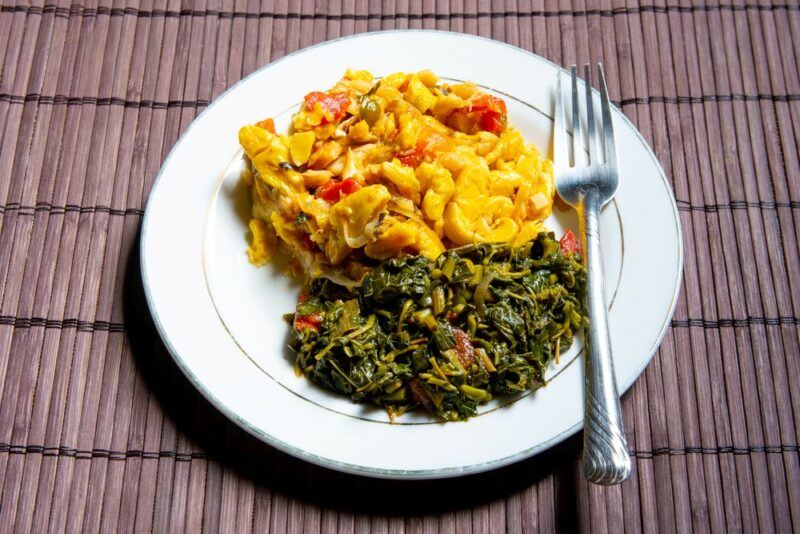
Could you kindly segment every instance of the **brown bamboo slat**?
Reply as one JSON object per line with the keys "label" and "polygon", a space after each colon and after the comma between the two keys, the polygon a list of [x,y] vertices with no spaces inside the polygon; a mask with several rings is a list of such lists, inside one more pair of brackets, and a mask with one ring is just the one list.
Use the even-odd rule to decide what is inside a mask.
{"label": "brown bamboo slat", "polygon": [[[0,532],[199,532],[595,532],[790,532],[800,528],[800,2],[790,1],[590,0],[344,0],[333,2],[269,0],[132,1],[0,0]],[[579,474],[580,436],[518,465],[458,480],[401,483],[366,479],[331,472],[288,457],[249,437],[208,404],[178,371],[159,340],[144,303],[138,269],[138,234],[148,194],[164,157],[198,113],[229,86],[265,64],[307,46],[344,35],[397,28],[439,29],[486,36],[518,46],[561,64],[603,61],[612,97],[652,145],[675,191],[684,232],[684,282],[672,326],[655,358],[621,402],[634,466],[632,479],[615,489],[589,486]]]}

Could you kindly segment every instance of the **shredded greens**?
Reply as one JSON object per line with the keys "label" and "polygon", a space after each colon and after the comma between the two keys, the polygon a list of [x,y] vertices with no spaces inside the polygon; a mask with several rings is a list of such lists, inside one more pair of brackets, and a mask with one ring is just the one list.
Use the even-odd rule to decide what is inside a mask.
{"label": "shredded greens", "polygon": [[294,313],[286,316],[294,325],[290,345],[296,354],[296,368],[315,383],[358,400],[385,407],[392,418],[420,406],[445,420],[465,420],[477,414],[477,406],[497,395],[514,394],[543,385],[546,367],[571,345],[574,333],[588,322],[582,303],[586,275],[577,253],[564,252],[552,234],[540,233],[536,239],[517,249],[505,244],[481,244],[449,250],[433,262],[421,256],[407,256],[384,261],[365,277],[360,287],[350,290],[321,278],[311,283]]}

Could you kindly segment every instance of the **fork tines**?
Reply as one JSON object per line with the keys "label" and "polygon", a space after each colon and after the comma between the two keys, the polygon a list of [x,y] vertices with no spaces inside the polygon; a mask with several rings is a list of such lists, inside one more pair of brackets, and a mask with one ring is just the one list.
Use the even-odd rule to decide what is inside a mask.
{"label": "fork tines", "polygon": [[598,139],[599,121],[594,112],[594,101],[591,82],[591,68],[589,64],[584,64],[584,79],[587,121],[586,122],[587,138],[585,144],[583,140],[580,114],[577,65],[572,65],[571,70],[572,94],[572,158],[569,157],[567,145],[563,97],[561,82],[561,71],[558,71],[556,93],[554,152],[554,161],[557,166],[563,168],[602,164],[616,166],[616,155],[610,106],[602,63],[597,63],[597,72],[600,89],[600,99],[602,119],[602,130]]}

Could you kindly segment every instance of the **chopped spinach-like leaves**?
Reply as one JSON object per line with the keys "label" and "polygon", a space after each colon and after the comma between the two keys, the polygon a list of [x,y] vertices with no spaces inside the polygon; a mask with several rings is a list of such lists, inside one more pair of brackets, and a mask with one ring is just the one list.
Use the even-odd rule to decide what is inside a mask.
{"label": "chopped spinach-like leaves", "polygon": [[510,395],[543,385],[546,367],[572,344],[574,333],[588,322],[582,300],[585,284],[585,272],[578,254],[564,254],[552,234],[541,233],[535,240],[515,249],[506,244],[481,244],[449,250],[432,262],[421,256],[407,256],[384,261],[365,277],[360,287],[350,290],[323,278],[312,281],[294,315],[289,316],[294,326],[290,344],[296,355],[296,367],[315,383],[359,401],[386,407],[392,417],[419,406],[446,420],[464,420],[477,414],[477,406],[497,395]]}

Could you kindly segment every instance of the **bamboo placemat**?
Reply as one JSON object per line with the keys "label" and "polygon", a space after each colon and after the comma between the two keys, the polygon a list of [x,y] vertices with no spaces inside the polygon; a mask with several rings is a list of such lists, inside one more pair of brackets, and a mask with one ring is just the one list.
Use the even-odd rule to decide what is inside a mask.
{"label": "bamboo placemat", "polygon": [[[59,0],[26,4],[3,0],[0,11],[0,531],[237,531],[348,532],[623,531],[800,531],[800,467],[797,460],[800,425],[800,160],[800,3],[654,1],[644,4],[626,0],[524,1],[287,1],[111,2],[72,4]],[[143,207],[160,164],[179,135],[208,102],[246,74],[294,50],[342,35],[390,28],[426,28],[480,34],[530,50],[560,64],[604,61],[612,96],[650,142],[673,184],[683,225],[686,255],[683,288],[674,320],[658,354],[622,401],[635,472],[629,482],[611,489],[586,485],[578,470],[579,437],[525,462],[487,474],[448,481],[397,483],[341,475],[294,460],[250,438],[204,401],[175,367],[156,335],[143,301],[136,248]]]}

